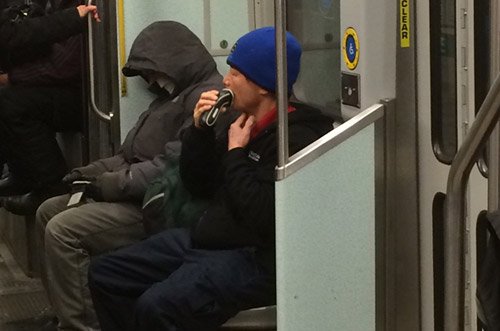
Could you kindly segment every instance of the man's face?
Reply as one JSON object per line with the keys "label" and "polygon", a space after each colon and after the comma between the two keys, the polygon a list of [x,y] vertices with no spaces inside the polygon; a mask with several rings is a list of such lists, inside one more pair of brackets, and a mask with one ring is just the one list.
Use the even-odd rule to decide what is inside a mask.
{"label": "man's face", "polygon": [[141,77],[148,82],[148,90],[153,93],[159,95],[165,94],[167,91],[171,96],[174,91],[175,87],[174,82],[165,74],[153,71],[144,71],[141,73]]}
{"label": "man's face", "polygon": [[232,104],[232,108],[238,111],[250,114],[254,113],[262,97],[262,95],[266,91],[248,79],[240,72],[234,68],[230,68],[229,72],[224,78],[224,85],[233,91],[235,96]]}

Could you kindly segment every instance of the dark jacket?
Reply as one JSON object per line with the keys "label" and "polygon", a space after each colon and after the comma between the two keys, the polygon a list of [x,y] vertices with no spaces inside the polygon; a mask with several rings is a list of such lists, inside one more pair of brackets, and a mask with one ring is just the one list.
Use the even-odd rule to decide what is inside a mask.
{"label": "dark jacket", "polygon": [[102,190],[104,199],[108,201],[131,200],[142,201],[148,182],[163,173],[165,169],[164,153],[170,149],[174,149],[180,144],[170,143],[179,140],[180,130],[191,125],[193,111],[201,93],[207,90],[222,88],[222,76],[218,73],[214,60],[198,38],[185,26],[177,22],[163,21],[154,23],[143,30],[133,43],[128,61],[123,71],[128,75],[140,74],[151,70],[165,74],[175,80],[176,88],[173,96],[162,96],[153,101],[148,110],[142,113],[134,127],[129,131],[117,155],[96,161],[85,167],[75,169],[87,176],[98,176],[97,183]]}
{"label": "dark jacket", "polygon": [[[79,16],[76,6],[79,5],[80,1],[73,1],[65,3],[62,7],[50,14],[46,14],[22,20],[15,20],[18,13],[19,5],[12,5],[1,8],[0,21],[0,47],[1,53],[8,52],[14,52],[16,57],[29,58],[30,54],[37,53],[37,48],[63,41],[66,39],[83,31],[85,22]],[[24,1],[17,1],[23,4]],[[12,59],[17,61],[19,59]]]}
{"label": "dark jacket", "polygon": [[487,249],[484,260],[482,263],[478,279],[477,291],[476,295],[478,308],[478,314],[485,325],[487,330],[500,330],[500,211],[496,211],[488,214],[486,218],[489,237]]}
{"label": "dark jacket", "polygon": [[11,1],[7,7],[4,0],[2,10],[0,14],[0,69],[9,73],[9,79],[12,84],[25,85],[80,85],[82,64],[81,63],[82,46],[81,35],[85,21],[80,18],[76,7],[82,2],[79,0],[69,0],[61,1],[58,8],[54,8],[50,14],[44,12],[45,8],[41,9],[42,13],[35,16],[19,19],[19,11],[24,1]]}
{"label": "dark jacket", "polygon": [[[213,131],[192,127],[183,135],[180,166],[181,176],[186,187],[191,193],[200,196],[212,196],[210,206],[193,229],[192,236],[195,244],[203,248],[222,248],[257,247],[269,262],[274,262],[275,230],[275,168],[277,164],[277,128],[275,123],[259,133],[245,148],[237,148],[227,151],[227,137],[216,140]],[[317,110],[304,105],[294,104],[297,109],[289,115],[289,150],[292,154],[305,147],[332,129],[332,120],[322,114]]]}
{"label": "dark jacket", "polygon": [[142,210],[143,210],[143,222],[146,233],[150,235],[157,233],[169,228],[176,228],[181,227],[188,228],[198,220],[208,205],[208,199],[201,198],[193,195],[185,188],[180,177],[179,170],[180,147],[177,152],[171,151],[165,154],[166,168],[165,172],[160,176],[154,179],[149,185],[144,198]]}

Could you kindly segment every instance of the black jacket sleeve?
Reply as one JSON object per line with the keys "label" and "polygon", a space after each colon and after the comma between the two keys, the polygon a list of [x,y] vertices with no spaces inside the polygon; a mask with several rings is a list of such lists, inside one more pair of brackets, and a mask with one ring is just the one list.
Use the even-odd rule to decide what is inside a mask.
{"label": "black jacket sleeve", "polygon": [[[9,75],[9,82],[13,85],[36,86],[42,85],[49,86],[59,86],[63,85],[76,87],[81,85],[81,80],[82,66],[81,55],[82,49],[81,36],[77,35],[69,38],[65,41],[58,43],[52,45],[50,53],[46,56],[41,56],[31,61],[22,61],[5,70]],[[15,52],[16,55],[22,52]]]}
{"label": "black jacket sleeve", "polygon": [[83,31],[84,25],[83,21],[80,17],[76,8],[68,8],[49,15],[31,18],[29,18],[17,23],[11,22],[11,18],[9,13],[9,9],[3,10],[0,20],[0,47],[5,51],[14,52],[18,50],[46,45],[62,41]]}

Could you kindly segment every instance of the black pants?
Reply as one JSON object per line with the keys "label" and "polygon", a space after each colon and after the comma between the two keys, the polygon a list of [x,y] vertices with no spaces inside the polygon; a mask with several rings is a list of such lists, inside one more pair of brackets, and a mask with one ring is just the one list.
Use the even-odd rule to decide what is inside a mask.
{"label": "black pants", "polygon": [[174,331],[187,330],[191,331],[214,330],[239,311],[255,307],[275,304],[275,276],[268,273],[256,261],[254,252],[249,249],[221,250],[211,250],[193,249],[188,229],[171,229],[156,235],[144,241],[96,259],[91,262],[89,273],[89,284],[95,308],[103,331]]}
{"label": "black pants", "polygon": [[9,171],[19,179],[33,184],[34,188],[40,187],[60,180],[67,171],[67,167],[64,158],[55,138],[55,133],[59,131],[71,131],[78,130],[81,123],[82,111],[81,92],[80,88],[56,87],[32,87],[8,86],[0,90],[0,154],[7,162],[9,166]]}

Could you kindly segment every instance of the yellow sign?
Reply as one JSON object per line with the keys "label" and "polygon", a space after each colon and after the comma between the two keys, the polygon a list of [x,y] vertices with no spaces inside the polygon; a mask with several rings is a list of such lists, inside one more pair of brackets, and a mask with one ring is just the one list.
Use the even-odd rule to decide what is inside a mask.
{"label": "yellow sign", "polygon": [[357,67],[359,60],[359,39],[357,33],[355,29],[350,27],[345,30],[342,45],[343,53],[343,57],[345,62],[348,69],[353,70]]}
{"label": "yellow sign", "polygon": [[410,47],[410,3],[409,5],[410,0],[400,0],[400,40],[401,48],[406,48]]}
{"label": "yellow sign", "polygon": [[[119,64],[120,68],[123,68],[126,62],[125,37],[125,21],[124,4],[124,0],[118,0],[118,27],[119,49]],[[123,97],[127,96],[127,78],[121,73],[121,96]]]}

